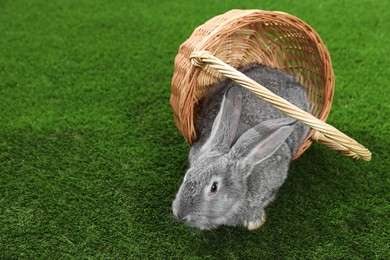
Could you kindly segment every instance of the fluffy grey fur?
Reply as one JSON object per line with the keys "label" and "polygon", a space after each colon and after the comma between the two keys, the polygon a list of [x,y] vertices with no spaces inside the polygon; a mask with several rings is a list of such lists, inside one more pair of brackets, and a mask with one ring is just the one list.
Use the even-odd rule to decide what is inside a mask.
{"label": "fluffy grey fur", "polygon": [[[287,116],[275,108],[230,80],[226,79],[215,86],[201,103],[202,111],[201,119],[196,127],[197,131],[197,139],[192,146],[189,155],[190,166],[173,203],[173,212],[176,217],[190,226],[202,229],[210,229],[225,225],[230,226],[243,225],[250,229],[259,228],[265,221],[264,209],[275,197],[277,191],[283,183],[287,176],[289,164],[296,150],[306,137],[309,131],[308,127]],[[304,88],[296,82],[292,76],[284,72],[261,65],[252,65],[241,69],[244,74],[305,111],[309,111],[309,105]]]}

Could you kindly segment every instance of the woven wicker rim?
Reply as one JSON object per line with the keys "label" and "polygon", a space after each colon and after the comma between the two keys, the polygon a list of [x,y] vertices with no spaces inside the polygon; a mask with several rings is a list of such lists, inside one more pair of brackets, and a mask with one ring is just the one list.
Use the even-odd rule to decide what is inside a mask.
{"label": "woven wicker rim", "polygon": [[353,139],[344,134],[332,126],[322,121],[292,104],[286,100],[276,95],[258,83],[252,80],[242,73],[205,51],[200,52],[194,52],[191,57],[193,65],[202,67],[205,64],[220,72],[225,76],[233,80],[243,87],[255,94],[291,117],[300,121],[315,130],[312,138],[334,150],[336,150],[347,156],[357,159],[361,158],[365,160],[371,160],[371,153],[363,146],[358,143]]}
{"label": "woven wicker rim", "polygon": [[[196,29],[188,40],[180,46],[179,52],[175,60],[175,70],[172,81],[171,105],[175,114],[175,123],[186,139],[189,144],[195,139],[194,121],[197,115],[196,105],[212,86],[224,76],[230,78],[284,112],[308,125],[313,129],[307,140],[302,144],[294,158],[300,156],[311,144],[315,140],[346,155],[367,160],[371,159],[371,153],[365,148],[333,127],[324,123],[329,113],[333,97],[334,82],[333,71],[328,51],[317,33],[309,26],[299,19],[286,13],[255,10],[233,10],[222,15],[215,17]],[[294,107],[287,101],[277,96],[239,72],[235,69],[249,63],[260,63],[288,71],[294,74],[301,83],[311,91],[312,109],[312,115]],[[264,41],[267,45],[263,53],[259,57],[257,48],[262,48]],[[256,27],[261,20],[261,29],[270,33],[272,39]],[[263,35],[257,36],[260,40],[255,43],[253,34],[259,32]],[[296,60],[306,71],[297,71]],[[246,50],[248,54],[247,59],[243,59]],[[250,47],[252,52],[247,51]],[[226,60],[229,65],[222,61]],[[252,47],[256,44],[254,51]],[[294,49],[290,51],[292,45]],[[301,57],[303,53],[306,57]]]}

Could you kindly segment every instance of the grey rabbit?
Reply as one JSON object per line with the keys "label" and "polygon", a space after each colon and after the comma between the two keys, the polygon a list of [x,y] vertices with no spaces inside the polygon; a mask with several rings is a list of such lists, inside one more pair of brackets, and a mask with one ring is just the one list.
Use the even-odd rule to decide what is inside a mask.
{"label": "grey rabbit", "polygon": [[[173,213],[176,218],[184,222],[189,226],[204,229],[212,229],[222,226],[244,226],[251,230],[260,227],[265,221],[265,208],[275,197],[277,191],[286,179],[290,162],[298,147],[306,139],[310,128],[290,117],[229,79],[224,79],[213,87],[209,94],[202,100],[200,105],[202,109],[200,120],[196,126],[197,138],[191,147],[189,157],[190,164],[180,188],[172,205]],[[250,65],[239,70],[244,74],[305,111],[311,111],[305,88],[295,81],[293,77],[285,72],[262,65]]]}

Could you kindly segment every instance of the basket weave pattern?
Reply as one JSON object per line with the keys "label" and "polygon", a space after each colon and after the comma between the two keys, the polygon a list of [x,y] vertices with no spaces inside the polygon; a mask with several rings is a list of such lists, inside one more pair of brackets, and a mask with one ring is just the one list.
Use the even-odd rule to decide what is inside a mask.
{"label": "basket weave pattern", "polygon": [[[325,121],[329,113],[333,97],[334,88],[333,71],[328,51],[318,35],[312,28],[299,19],[286,13],[255,10],[233,10],[222,15],[217,16],[195,29],[191,37],[180,46],[179,51],[175,59],[175,65],[172,83],[172,92],[170,102],[174,112],[175,123],[190,145],[196,136],[194,123],[199,117],[198,103],[206,95],[210,88],[224,76],[228,76],[243,86],[244,79],[240,80],[233,68],[238,68],[253,63],[259,63],[283,70],[293,75],[306,88],[310,104],[312,118]],[[313,130],[307,139],[298,150],[294,158],[299,156],[312,144],[312,138],[323,142],[333,149],[338,150],[347,155],[357,157],[344,147],[324,138],[327,130],[320,133]],[[254,87],[247,86],[247,88],[261,97]],[[312,120],[306,120],[310,124]],[[231,71],[228,67],[233,67]]]}

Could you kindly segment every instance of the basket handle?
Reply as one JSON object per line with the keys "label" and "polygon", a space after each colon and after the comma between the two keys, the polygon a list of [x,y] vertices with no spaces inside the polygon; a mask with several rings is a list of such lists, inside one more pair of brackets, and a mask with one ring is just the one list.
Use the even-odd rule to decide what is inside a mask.
{"label": "basket handle", "polygon": [[334,150],[338,151],[347,156],[353,157],[355,159],[362,159],[367,161],[371,161],[371,152],[366,148],[351,138],[341,132],[334,127],[322,121],[311,114],[304,111],[270,91],[264,87],[214,56],[210,53],[206,51],[196,51],[191,54],[190,58],[193,65],[200,67],[207,65],[234,81],[243,87],[277,108],[289,116],[298,120],[315,130],[311,137],[314,140]]}

